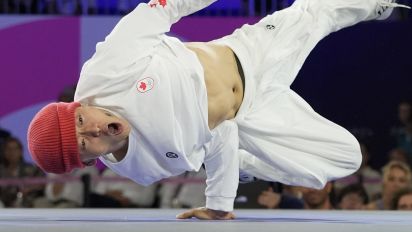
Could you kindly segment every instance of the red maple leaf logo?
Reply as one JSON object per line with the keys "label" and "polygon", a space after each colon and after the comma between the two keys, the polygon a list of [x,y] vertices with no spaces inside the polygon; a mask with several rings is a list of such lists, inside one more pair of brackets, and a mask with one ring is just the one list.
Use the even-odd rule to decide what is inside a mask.
{"label": "red maple leaf logo", "polygon": [[143,91],[146,90],[147,86],[146,83],[142,82],[141,81],[139,88],[143,90]]}
{"label": "red maple leaf logo", "polygon": [[141,93],[144,93],[153,89],[155,81],[150,77],[146,77],[141,79],[136,83],[136,90]]}
{"label": "red maple leaf logo", "polygon": [[167,0],[153,0],[149,2],[149,6],[152,7],[152,8],[157,6],[158,3],[160,5],[164,8],[167,4]]}
{"label": "red maple leaf logo", "polygon": [[167,0],[159,0],[159,4],[163,7],[165,7],[167,4]]}

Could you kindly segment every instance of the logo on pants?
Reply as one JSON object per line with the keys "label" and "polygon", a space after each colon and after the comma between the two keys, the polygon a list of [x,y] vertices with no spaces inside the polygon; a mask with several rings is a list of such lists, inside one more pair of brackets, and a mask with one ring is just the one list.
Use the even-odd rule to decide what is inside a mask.
{"label": "logo on pants", "polygon": [[167,158],[178,158],[178,155],[175,153],[171,152],[167,152],[166,155]]}
{"label": "logo on pants", "polygon": [[274,25],[268,24],[267,26],[266,24],[266,29],[271,30],[275,29],[276,27]]}

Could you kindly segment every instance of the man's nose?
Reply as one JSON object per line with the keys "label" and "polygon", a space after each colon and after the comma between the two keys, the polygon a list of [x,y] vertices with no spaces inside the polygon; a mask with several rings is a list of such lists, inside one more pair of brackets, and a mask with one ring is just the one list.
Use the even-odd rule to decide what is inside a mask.
{"label": "man's nose", "polygon": [[101,131],[98,125],[97,124],[94,124],[90,125],[86,125],[88,126],[84,128],[84,133],[87,135],[94,137],[99,137],[101,135]]}

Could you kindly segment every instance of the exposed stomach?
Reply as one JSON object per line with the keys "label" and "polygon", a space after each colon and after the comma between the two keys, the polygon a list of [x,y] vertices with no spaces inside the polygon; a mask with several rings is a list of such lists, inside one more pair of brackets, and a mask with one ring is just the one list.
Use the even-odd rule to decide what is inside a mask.
{"label": "exposed stomach", "polygon": [[185,45],[191,50],[195,52],[204,70],[204,75],[208,98],[208,125],[211,130],[225,120],[234,118],[243,100],[243,84],[239,74],[233,51],[229,48],[225,46],[208,43],[186,43]]}

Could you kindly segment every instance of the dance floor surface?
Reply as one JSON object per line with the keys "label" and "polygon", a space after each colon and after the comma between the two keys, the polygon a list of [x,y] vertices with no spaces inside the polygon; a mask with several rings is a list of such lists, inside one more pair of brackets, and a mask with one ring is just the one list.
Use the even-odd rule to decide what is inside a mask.
{"label": "dance floor surface", "polygon": [[236,219],[228,221],[207,221],[195,219],[182,220],[174,219],[176,215],[184,210],[148,209],[0,209],[0,232],[22,232],[64,232],[69,231],[102,232],[108,231],[123,232],[140,231],[155,232],[159,231],[196,232],[213,232],[217,231],[238,232],[287,232],[291,231],[302,232],[346,232],[351,231],[370,232],[374,231],[391,232],[401,231],[406,232],[412,232],[412,212],[390,211],[345,211],[267,210],[235,210]]}

